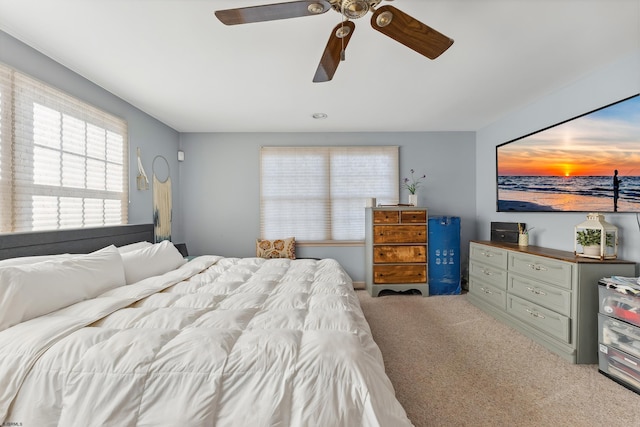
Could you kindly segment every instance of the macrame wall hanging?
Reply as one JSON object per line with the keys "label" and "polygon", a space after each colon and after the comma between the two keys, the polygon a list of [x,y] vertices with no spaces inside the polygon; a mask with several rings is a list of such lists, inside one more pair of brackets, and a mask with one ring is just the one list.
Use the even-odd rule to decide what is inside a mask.
{"label": "macrame wall hanging", "polygon": [[[155,241],[157,243],[166,240],[171,240],[172,204],[171,180],[170,175],[170,170],[168,161],[162,156],[159,155],[154,158],[152,166],[153,170],[153,214]],[[157,177],[156,168],[156,159],[164,160],[167,168],[166,180],[162,181]]]}

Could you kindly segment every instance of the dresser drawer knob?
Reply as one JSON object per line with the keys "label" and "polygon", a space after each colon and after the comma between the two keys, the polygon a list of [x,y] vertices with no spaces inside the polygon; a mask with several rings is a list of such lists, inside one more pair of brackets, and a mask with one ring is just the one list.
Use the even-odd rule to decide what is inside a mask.
{"label": "dresser drawer knob", "polygon": [[528,264],[528,267],[532,269],[532,270],[541,271],[547,271],[547,268],[543,266],[536,264]]}
{"label": "dresser drawer knob", "polygon": [[482,273],[487,276],[492,276],[493,274],[493,272],[484,268],[482,268]]}
{"label": "dresser drawer knob", "polygon": [[482,291],[486,294],[494,294],[491,291],[483,287],[480,287],[481,291]]}
{"label": "dresser drawer knob", "polygon": [[545,292],[535,288],[531,287],[527,287],[528,290],[533,293],[537,295],[545,296],[546,294]]}
{"label": "dresser drawer knob", "polygon": [[488,258],[493,257],[494,255],[494,254],[490,252],[482,251],[481,254],[482,255]]}
{"label": "dresser drawer knob", "polygon": [[527,313],[533,317],[539,318],[541,319],[545,319],[545,316],[537,312],[533,311],[529,309],[526,309]]}

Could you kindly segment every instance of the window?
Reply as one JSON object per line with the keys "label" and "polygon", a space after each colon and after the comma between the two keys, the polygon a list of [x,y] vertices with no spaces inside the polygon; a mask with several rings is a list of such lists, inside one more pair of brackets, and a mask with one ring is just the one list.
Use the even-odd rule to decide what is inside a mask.
{"label": "window", "polygon": [[0,232],[12,232],[123,224],[127,223],[128,193],[128,147],[126,122],[6,66],[0,65]]}
{"label": "window", "polygon": [[269,239],[293,236],[298,241],[364,241],[364,208],[366,198],[376,197],[379,203],[397,203],[399,194],[398,167],[398,147],[380,146],[368,147],[262,147],[261,152],[261,237]]}

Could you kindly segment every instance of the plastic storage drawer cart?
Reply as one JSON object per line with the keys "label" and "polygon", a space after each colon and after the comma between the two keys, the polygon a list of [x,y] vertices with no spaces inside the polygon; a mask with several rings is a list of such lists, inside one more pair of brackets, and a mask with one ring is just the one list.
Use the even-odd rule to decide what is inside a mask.
{"label": "plastic storage drawer cart", "polygon": [[598,317],[599,359],[599,371],[624,386],[640,394],[640,291],[627,287],[612,288],[607,286],[601,281],[599,285],[599,310]]}
{"label": "plastic storage drawer cart", "polygon": [[429,295],[456,295],[461,293],[460,243],[460,217],[430,217],[428,221],[429,231],[429,242],[428,253],[429,269],[428,273],[429,291]]}

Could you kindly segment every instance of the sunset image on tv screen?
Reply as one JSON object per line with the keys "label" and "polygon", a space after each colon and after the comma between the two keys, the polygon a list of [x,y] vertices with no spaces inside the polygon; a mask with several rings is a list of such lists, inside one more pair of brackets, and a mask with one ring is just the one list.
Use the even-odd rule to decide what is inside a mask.
{"label": "sunset image on tv screen", "polygon": [[496,147],[498,211],[564,211],[587,212],[640,212],[640,96],[637,95],[554,126]]}

